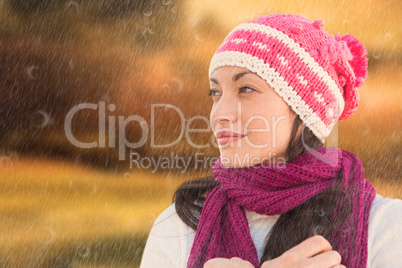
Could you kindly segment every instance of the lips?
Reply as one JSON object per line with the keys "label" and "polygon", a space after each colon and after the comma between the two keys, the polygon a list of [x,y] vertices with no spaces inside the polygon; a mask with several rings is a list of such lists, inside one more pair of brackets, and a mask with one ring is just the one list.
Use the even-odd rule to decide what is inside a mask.
{"label": "lips", "polygon": [[234,132],[222,130],[217,130],[215,133],[215,135],[217,139],[219,144],[222,145],[242,138],[247,135],[245,135]]}

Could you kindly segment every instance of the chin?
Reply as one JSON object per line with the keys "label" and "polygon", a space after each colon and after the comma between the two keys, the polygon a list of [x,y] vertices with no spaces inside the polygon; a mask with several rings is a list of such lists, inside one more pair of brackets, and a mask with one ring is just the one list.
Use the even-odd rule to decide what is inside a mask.
{"label": "chin", "polygon": [[237,152],[222,152],[221,154],[221,158],[222,164],[226,167],[231,168],[235,168],[246,167],[251,165],[250,161],[251,159],[248,155],[248,153],[245,154]]}

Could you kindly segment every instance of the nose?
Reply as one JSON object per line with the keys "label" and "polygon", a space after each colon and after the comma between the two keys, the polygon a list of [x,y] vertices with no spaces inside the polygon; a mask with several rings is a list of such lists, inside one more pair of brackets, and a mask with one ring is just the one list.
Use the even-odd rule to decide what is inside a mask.
{"label": "nose", "polygon": [[241,102],[237,99],[234,97],[228,96],[224,96],[224,93],[221,98],[219,100],[215,105],[213,105],[211,112],[211,119],[215,122],[220,124],[224,124],[224,122],[228,122],[228,121],[232,123],[236,122],[238,119],[238,115],[240,111],[241,107]]}

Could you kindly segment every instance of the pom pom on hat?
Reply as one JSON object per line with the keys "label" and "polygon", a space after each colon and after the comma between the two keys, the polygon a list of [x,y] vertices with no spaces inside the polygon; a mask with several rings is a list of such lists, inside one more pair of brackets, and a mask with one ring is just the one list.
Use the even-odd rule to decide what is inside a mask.
{"label": "pom pom on hat", "polygon": [[358,39],[349,34],[345,34],[343,37],[338,36],[334,36],[337,41],[345,41],[350,51],[352,58],[349,62],[353,70],[357,80],[359,80],[357,87],[360,87],[367,78],[368,74],[367,69],[367,51],[365,47],[358,40]]}
{"label": "pom pom on hat", "polygon": [[357,110],[358,105],[360,101],[360,97],[357,88],[361,87],[366,79],[368,75],[367,70],[367,51],[365,47],[358,41],[358,39],[349,34],[345,34],[346,35],[342,36],[337,35],[334,37],[336,41],[344,47],[340,55],[343,60],[348,62],[350,66],[349,68],[340,68],[344,71],[339,70],[345,74],[342,75],[346,78],[346,82],[344,86],[345,106],[344,110],[338,120],[344,120],[346,119]]}

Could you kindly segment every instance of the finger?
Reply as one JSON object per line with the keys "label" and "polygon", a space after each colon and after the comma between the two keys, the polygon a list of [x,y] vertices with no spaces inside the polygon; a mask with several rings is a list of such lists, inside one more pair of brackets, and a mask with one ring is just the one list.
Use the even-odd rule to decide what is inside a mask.
{"label": "finger", "polygon": [[342,265],[338,265],[331,267],[332,268],[346,268],[346,266]]}
{"label": "finger", "polygon": [[214,258],[212,259],[211,259],[204,263],[204,264],[203,268],[211,268],[218,267],[223,264],[224,264],[226,259],[222,258]]}
{"label": "finger", "polygon": [[237,257],[234,257],[230,259],[222,258],[217,258],[211,259],[206,262],[203,267],[206,268],[218,268],[222,267],[229,268],[253,268],[254,266],[249,262]]}
{"label": "finger", "polygon": [[229,260],[235,263],[241,263],[248,262],[238,257],[233,257]]}
{"label": "finger", "polygon": [[297,255],[295,256],[299,256],[302,258],[309,258],[314,256],[323,252],[329,251],[333,250],[331,245],[323,236],[317,235],[308,238],[296,246],[287,251],[289,253]]}
{"label": "finger", "polygon": [[240,258],[238,257],[233,257],[229,260],[236,262],[242,262],[245,261]]}
{"label": "finger", "polygon": [[[230,265],[235,265],[237,266],[233,266],[233,267],[252,268],[254,268],[254,266],[249,262],[238,257],[233,257],[229,260],[231,261]],[[230,266],[231,268],[232,266]]]}
{"label": "finger", "polygon": [[332,267],[340,265],[342,259],[340,254],[336,251],[332,250],[331,251],[327,251],[323,253],[317,255],[311,258],[306,261],[308,267]]}

